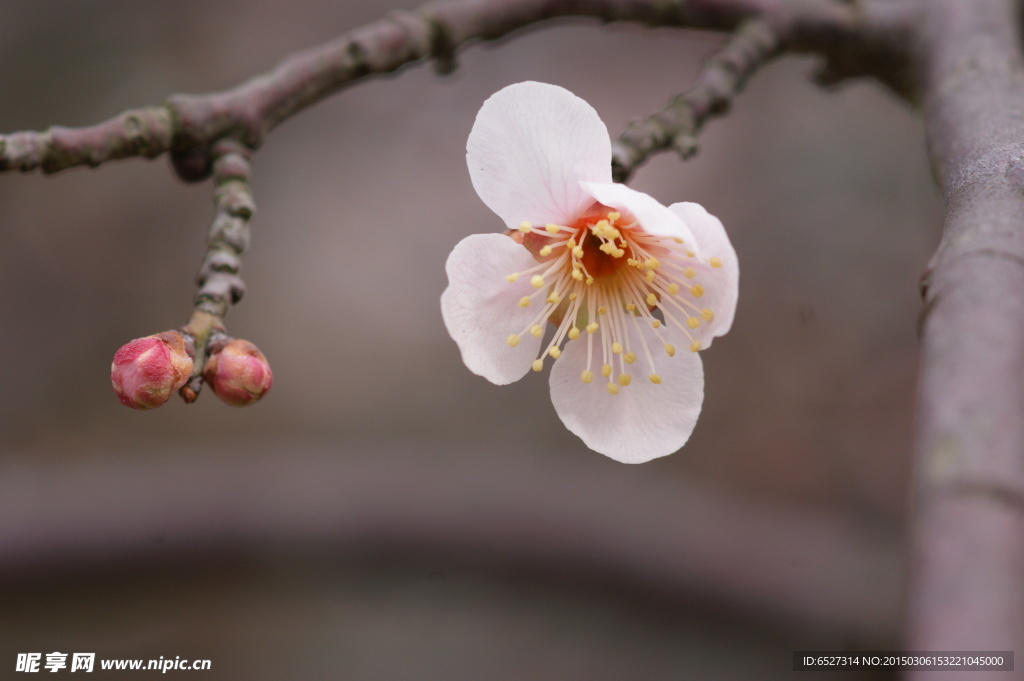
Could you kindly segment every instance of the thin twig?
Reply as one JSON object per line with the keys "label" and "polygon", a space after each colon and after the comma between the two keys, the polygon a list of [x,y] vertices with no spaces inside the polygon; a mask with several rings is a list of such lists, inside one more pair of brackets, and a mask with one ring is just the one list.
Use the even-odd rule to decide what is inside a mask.
{"label": "thin twig", "polygon": [[730,39],[723,48],[709,59],[690,89],[674,98],[664,109],[645,118],[634,119],[613,145],[613,176],[617,182],[626,182],[637,168],[653,154],[674,148],[685,161],[697,152],[696,137],[705,123],[713,117],[725,115],[751,75],[778,54],[780,45],[776,32],[762,20],[751,20],[744,24]]}
{"label": "thin twig", "polygon": [[197,274],[196,281],[199,288],[194,301],[195,309],[222,318],[226,315],[229,306],[239,301],[245,293],[245,284],[239,276],[241,265],[241,255],[248,247],[250,236],[249,222],[256,211],[250,184],[250,151],[241,145],[230,141],[221,141],[214,148],[213,174],[216,188],[214,195],[216,213],[209,230],[208,249]]}

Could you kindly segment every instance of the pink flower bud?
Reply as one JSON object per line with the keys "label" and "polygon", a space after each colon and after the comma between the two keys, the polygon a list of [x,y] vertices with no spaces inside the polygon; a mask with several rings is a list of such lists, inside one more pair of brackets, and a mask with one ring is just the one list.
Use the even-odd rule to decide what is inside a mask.
{"label": "pink flower bud", "polygon": [[257,402],[271,388],[273,380],[272,371],[266,358],[253,343],[240,339],[230,339],[213,345],[204,370],[204,380],[221,400],[232,406],[244,406]]}
{"label": "pink flower bud", "polygon": [[193,344],[178,331],[170,331],[133,340],[123,346],[116,352],[111,368],[111,380],[113,388],[122,404],[131,408],[143,410],[160,406],[168,400],[171,394],[187,382],[193,370]]}

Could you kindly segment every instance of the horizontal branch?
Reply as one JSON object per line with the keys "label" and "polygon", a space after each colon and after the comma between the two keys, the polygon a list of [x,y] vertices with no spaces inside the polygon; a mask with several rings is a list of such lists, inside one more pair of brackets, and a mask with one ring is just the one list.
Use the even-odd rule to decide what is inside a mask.
{"label": "horizontal branch", "polygon": [[271,71],[227,91],[202,95],[173,95],[162,105],[130,110],[97,125],[78,129],[55,127],[43,132],[22,132],[0,136],[0,170],[56,172],[78,166],[96,166],[111,160],[137,156],[152,158],[171,151],[175,168],[183,180],[204,180],[211,172],[210,152],[215,141],[230,137],[253,149],[260,146],[270,129],[347,85],[373,75],[391,72],[419,60],[434,59],[442,71],[452,70],[456,51],[476,41],[499,39],[523,28],[557,18],[588,17],[607,22],[631,22],[649,25],[732,30],[751,17],[759,17],[774,30],[783,49],[829,51],[848,43],[864,13],[857,13],[843,0],[556,0],[465,0],[427,6],[413,12],[396,12],[323,45],[290,57]]}

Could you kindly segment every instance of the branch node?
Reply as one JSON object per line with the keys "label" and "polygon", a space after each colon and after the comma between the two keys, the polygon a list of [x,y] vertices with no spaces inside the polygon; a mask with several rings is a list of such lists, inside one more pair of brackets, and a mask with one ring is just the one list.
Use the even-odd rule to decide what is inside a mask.
{"label": "branch node", "polygon": [[193,147],[179,151],[173,151],[170,156],[172,167],[179,178],[186,183],[196,183],[204,181],[209,178],[212,172],[212,164],[209,151],[206,147]]}
{"label": "branch node", "polygon": [[442,76],[449,75],[457,69],[456,52],[456,45],[449,35],[445,27],[429,9],[422,9],[419,13],[419,17],[426,25],[428,29],[429,45],[429,54],[433,61],[434,69],[437,74]]}

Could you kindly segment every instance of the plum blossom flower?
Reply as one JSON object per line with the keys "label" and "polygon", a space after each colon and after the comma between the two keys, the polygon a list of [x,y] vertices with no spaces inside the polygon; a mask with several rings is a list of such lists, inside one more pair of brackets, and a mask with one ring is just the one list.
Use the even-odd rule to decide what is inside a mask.
{"label": "plum blossom flower", "polygon": [[666,207],[648,195],[611,181],[611,142],[605,126],[592,106],[561,87],[533,82],[510,85],[488,98],[478,114],[467,144],[467,160],[473,185],[481,199],[503,220],[509,232],[468,236],[456,245],[445,265],[450,284],[441,297],[443,319],[469,370],[499,385],[512,383],[554,359],[549,381],[553,406],[566,427],[594,450],[624,463],[639,463],[675,452],[689,439],[701,409],[704,390],[703,365],[697,353],[731,328],[738,292],[738,260],[720,221],[696,203],[676,203]]}

